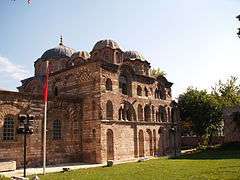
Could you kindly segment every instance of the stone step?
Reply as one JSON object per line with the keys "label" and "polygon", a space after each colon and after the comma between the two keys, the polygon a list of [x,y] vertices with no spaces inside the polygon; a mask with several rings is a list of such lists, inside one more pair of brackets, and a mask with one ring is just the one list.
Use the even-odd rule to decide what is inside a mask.
{"label": "stone step", "polygon": [[0,163],[0,172],[11,171],[17,170],[16,169],[16,161],[3,161],[1,162]]}

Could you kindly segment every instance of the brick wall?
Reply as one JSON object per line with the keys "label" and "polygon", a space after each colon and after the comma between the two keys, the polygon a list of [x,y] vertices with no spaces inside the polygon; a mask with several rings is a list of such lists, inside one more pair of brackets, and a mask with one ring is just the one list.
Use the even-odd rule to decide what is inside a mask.
{"label": "brick wall", "polygon": [[231,117],[234,112],[240,112],[240,106],[235,106],[233,107],[226,107],[223,109],[224,123],[224,142],[228,143],[226,142],[240,141],[240,130],[238,129],[234,129],[236,128],[236,124],[237,123],[233,122],[232,117]]}

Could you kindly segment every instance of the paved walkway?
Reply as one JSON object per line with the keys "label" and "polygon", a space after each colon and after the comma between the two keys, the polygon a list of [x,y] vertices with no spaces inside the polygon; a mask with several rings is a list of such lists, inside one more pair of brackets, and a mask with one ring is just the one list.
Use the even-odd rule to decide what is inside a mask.
{"label": "paved walkway", "polygon": [[[77,169],[86,168],[97,167],[107,165],[105,164],[93,164],[75,163],[70,163],[68,164],[63,164],[55,166],[47,166],[45,170],[46,173],[54,172],[58,172],[63,170],[63,168]],[[23,175],[23,169],[18,169],[14,171],[4,172],[0,172],[0,175],[4,175],[6,177],[14,177],[12,176],[22,177]],[[26,174],[29,175],[42,174],[43,172],[43,168],[27,168],[26,170]]]}

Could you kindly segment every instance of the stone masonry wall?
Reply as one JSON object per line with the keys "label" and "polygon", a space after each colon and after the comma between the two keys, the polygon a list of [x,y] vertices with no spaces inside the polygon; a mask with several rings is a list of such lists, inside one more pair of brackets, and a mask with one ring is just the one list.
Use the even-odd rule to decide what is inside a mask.
{"label": "stone masonry wall", "polygon": [[234,112],[240,112],[240,106],[236,106],[232,107],[226,107],[223,109],[224,123],[224,141],[225,143],[229,142],[240,141],[240,130],[238,129],[234,129],[236,128],[236,124],[237,123],[233,122],[232,117],[231,117]]}
{"label": "stone masonry wall", "polygon": [[[24,139],[22,134],[17,134],[16,129],[18,126],[18,114],[35,114],[34,129],[34,133],[31,135],[27,135],[27,166],[41,166],[43,157],[43,138],[42,134],[44,109],[43,98],[41,95],[0,91],[0,155],[0,161],[7,160],[16,160],[18,168],[23,166],[23,143]],[[48,106],[47,129],[47,164],[53,164],[65,162],[73,162],[81,160],[81,116],[81,100],[53,97],[49,97]],[[3,141],[3,129],[4,119],[7,115],[14,119],[14,141]],[[58,119],[62,122],[61,139],[59,140],[53,140],[52,136],[53,120]]]}

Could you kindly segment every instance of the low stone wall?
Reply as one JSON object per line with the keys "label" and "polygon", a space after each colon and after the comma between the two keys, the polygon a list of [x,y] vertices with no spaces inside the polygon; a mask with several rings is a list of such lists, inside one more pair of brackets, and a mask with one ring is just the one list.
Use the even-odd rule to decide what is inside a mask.
{"label": "low stone wall", "polygon": [[[181,139],[181,146],[196,146],[198,145],[198,141],[197,137],[192,137],[182,136]],[[217,137],[213,137],[213,144],[222,144],[224,141],[224,136],[221,136]]]}

